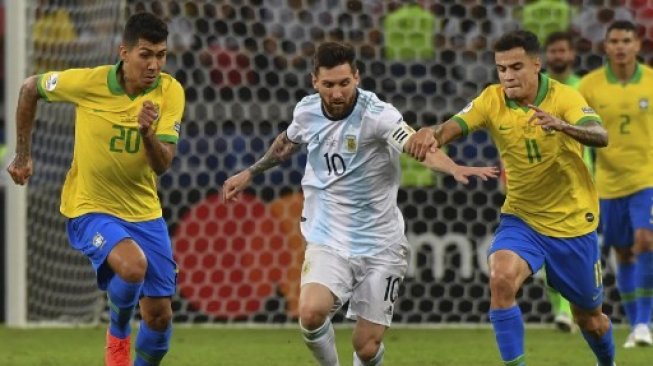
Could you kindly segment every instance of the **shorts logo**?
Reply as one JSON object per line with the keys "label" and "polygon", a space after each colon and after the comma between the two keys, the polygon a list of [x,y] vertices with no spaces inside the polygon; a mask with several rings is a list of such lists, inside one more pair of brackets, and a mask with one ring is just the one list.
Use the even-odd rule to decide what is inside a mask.
{"label": "shorts logo", "polygon": [[345,144],[347,151],[351,152],[355,152],[357,147],[356,138],[356,136],[354,135],[346,135],[345,138],[346,144]]}
{"label": "shorts logo", "polygon": [[48,91],[53,91],[56,87],[58,79],[58,73],[52,73],[46,80],[45,85],[45,89]]}
{"label": "shorts logo", "polygon": [[391,305],[387,307],[385,311],[385,314],[391,316],[393,315],[393,305]]}
{"label": "shorts logo", "polygon": [[586,213],[585,217],[586,221],[591,222],[593,222],[595,217],[594,216],[592,213]]}
{"label": "shorts logo", "polygon": [[92,243],[96,248],[100,249],[106,244],[106,240],[98,231],[93,238]]}

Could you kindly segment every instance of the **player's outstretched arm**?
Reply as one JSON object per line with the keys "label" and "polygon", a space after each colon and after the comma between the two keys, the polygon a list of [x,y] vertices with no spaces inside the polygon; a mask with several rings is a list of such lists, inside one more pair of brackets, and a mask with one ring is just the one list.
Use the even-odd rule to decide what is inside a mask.
{"label": "player's outstretched arm", "polygon": [[535,111],[534,115],[529,119],[528,123],[532,122],[536,125],[542,126],[544,130],[555,130],[560,131],[570,136],[582,144],[587,146],[596,147],[604,147],[608,145],[608,138],[607,131],[597,122],[593,121],[589,121],[581,126],[576,125],[572,125],[554,116],[533,105],[528,106]]}
{"label": "player's outstretched arm", "polygon": [[464,184],[469,184],[469,177],[476,176],[485,181],[490,178],[498,178],[500,170],[496,167],[471,167],[458,165],[449,157],[439,149],[434,152],[428,152],[425,159],[422,164],[430,169],[452,175],[457,182]]}
{"label": "player's outstretched arm", "polygon": [[223,199],[228,202],[239,199],[240,193],[250,184],[253,177],[275,166],[288,159],[290,156],[301,148],[301,144],[294,143],[288,139],[286,130],[276,137],[271,146],[262,158],[249,168],[227,179],[223,186]]}
{"label": "player's outstretched arm", "polygon": [[460,137],[463,133],[462,129],[458,123],[452,120],[448,120],[442,124],[428,127],[423,127],[410,137],[405,146],[404,151],[419,161],[424,161],[428,152],[435,152],[435,149],[441,147],[447,143]]}
{"label": "player's outstretched arm", "polygon": [[34,75],[27,78],[21,87],[18,100],[16,112],[16,146],[15,157],[7,169],[8,172],[16,184],[22,185],[26,184],[33,171],[31,152],[31,137],[38,99],[40,98],[37,88],[38,75]]}
{"label": "player's outstretched arm", "polygon": [[145,147],[145,153],[149,164],[156,174],[160,175],[166,172],[170,167],[176,151],[176,145],[160,141],[156,136],[152,126],[158,117],[159,112],[155,105],[150,101],[145,101],[141,110],[138,115],[139,131],[143,139],[143,143]]}

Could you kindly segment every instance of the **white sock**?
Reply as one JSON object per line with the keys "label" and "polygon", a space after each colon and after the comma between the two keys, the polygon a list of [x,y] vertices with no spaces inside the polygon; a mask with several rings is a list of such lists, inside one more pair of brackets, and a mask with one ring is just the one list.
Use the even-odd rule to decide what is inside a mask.
{"label": "white sock", "polygon": [[378,366],[382,365],[384,356],[384,345],[382,342],[375,356],[370,360],[366,362],[362,361],[358,356],[356,352],[354,352],[353,363],[354,366]]}
{"label": "white sock", "polygon": [[306,329],[302,326],[301,321],[299,322],[300,328],[303,334],[303,338],[305,343],[321,366],[339,366],[338,357],[335,342],[335,333],[331,322],[328,317],[323,325],[317,329],[310,331]]}

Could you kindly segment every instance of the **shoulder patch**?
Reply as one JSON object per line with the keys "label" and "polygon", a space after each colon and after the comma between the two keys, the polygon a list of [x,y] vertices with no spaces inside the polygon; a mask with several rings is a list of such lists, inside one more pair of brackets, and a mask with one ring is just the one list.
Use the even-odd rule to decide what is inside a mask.
{"label": "shoulder patch", "polygon": [[464,114],[468,112],[472,109],[473,105],[473,102],[469,102],[458,114]]}
{"label": "shoulder patch", "polygon": [[48,91],[53,91],[56,87],[59,75],[57,74],[59,73],[54,73],[50,75],[49,75],[45,82],[45,89]]}

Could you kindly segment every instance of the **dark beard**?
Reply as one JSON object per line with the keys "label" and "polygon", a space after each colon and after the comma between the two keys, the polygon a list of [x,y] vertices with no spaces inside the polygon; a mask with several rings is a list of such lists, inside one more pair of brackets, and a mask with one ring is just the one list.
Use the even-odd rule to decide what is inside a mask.
{"label": "dark beard", "polygon": [[567,69],[568,65],[566,64],[552,64],[547,66],[549,67],[551,73],[557,74],[561,74],[564,73]]}

